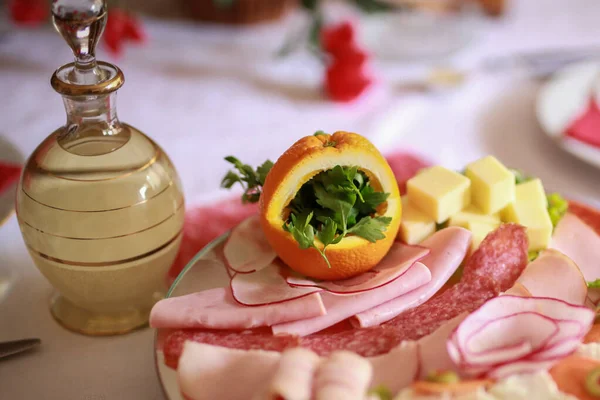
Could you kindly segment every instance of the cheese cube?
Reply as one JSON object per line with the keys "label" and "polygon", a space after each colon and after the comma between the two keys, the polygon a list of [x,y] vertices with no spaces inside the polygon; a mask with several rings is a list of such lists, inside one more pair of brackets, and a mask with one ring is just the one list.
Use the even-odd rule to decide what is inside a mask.
{"label": "cheese cube", "polygon": [[496,224],[496,225],[500,223],[500,217],[498,213],[490,215],[485,214],[476,207],[474,205],[470,205],[463,210],[455,214],[450,218],[449,223],[450,226],[460,226],[468,229],[468,225],[470,221],[491,224]]}
{"label": "cheese cube", "polygon": [[500,224],[500,222],[491,223],[487,222],[472,220],[467,223],[466,228],[470,230],[472,233],[471,251],[475,251],[479,247],[481,243],[489,233],[495,230]]}
{"label": "cheese cube", "polygon": [[457,213],[470,204],[471,197],[470,190],[470,180],[464,176],[458,173],[439,166],[433,166],[422,171],[407,182],[407,194],[410,202],[438,223],[444,222],[451,216]]}
{"label": "cheese cube", "polygon": [[527,234],[529,241],[529,250],[540,250],[548,247],[551,237],[553,228],[551,220],[547,210],[547,201],[540,181],[537,179],[517,185],[516,192],[516,202],[503,210],[503,218],[508,222],[513,222],[521,224],[527,228]]}
{"label": "cheese cube", "polygon": [[436,228],[435,221],[424,213],[422,212],[409,202],[407,196],[402,196],[402,219],[400,229],[400,236],[401,240],[408,244],[418,244],[435,232]]}
{"label": "cheese cube", "polygon": [[469,164],[466,169],[465,175],[471,180],[472,203],[474,204],[486,214],[492,214],[498,212],[514,201],[515,197],[515,176],[502,164],[494,156],[487,156]]}
{"label": "cheese cube", "polygon": [[517,202],[521,203],[526,202],[533,205],[537,205],[542,208],[547,209],[548,205],[546,194],[540,179],[532,179],[532,180],[516,185],[515,194],[515,202],[508,205],[502,210],[501,215],[502,219],[508,222],[514,222],[517,218],[515,206]]}

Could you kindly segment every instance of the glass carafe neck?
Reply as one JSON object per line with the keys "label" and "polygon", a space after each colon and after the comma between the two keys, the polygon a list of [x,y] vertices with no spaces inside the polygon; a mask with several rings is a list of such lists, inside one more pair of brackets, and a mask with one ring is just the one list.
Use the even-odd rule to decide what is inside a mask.
{"label": "glass carafe neck", "polygon": [[63,132],[59,137],[58,141],[62,148],[71,153],[84,156],[95,156],[109,153],[120,148],[129,140],[130,130],[118,120],[116,110],[116,92],[100,95],[62,96],[67,114],[67,123]]}

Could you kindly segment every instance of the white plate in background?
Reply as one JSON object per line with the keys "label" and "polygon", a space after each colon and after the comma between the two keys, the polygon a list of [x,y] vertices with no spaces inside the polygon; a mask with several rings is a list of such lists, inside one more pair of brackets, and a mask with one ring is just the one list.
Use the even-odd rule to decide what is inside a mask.
{"label": "white plate in background", "polygon": [[575,139],[563,135],[570,124],[584,112],[588,106],[591,96],[598,97],[598,87],[600,80],[600,62],[587,62],[570,66],[559,72],[540,88],[536,104],[536,110],[537,118],[544,132],[549,136],[565,151],[590,164],[600,168],[600,149]]}

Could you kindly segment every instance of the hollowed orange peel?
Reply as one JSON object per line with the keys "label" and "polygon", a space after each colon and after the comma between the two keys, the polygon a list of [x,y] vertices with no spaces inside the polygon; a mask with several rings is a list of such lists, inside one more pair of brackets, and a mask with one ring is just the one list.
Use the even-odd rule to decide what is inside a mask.
{"label": "hollowed orange peel", "polygon": [[[358,134],[340,131],[330,135],[307,136],[299,140],[293,145],[279,158],[270,171],[263,187],[260,202],[260,212],[261,224],[268,241],[281,259],[292,269],[309,277],[326,280],[344,279],[366,271],[376,266],[389,250],[397,235],[401,218],[401,201],[398,186],[392,170],[385,159],[370,141]],[[319,173],[331,169],[337,165],[344,166],[356,166],[365,173],[375,190],[389,193],[387,201],[378,208],[377,215],[391,217],[391,222],[384,233],[386,238],[373,242],[357,236],[347,235],[337,244],[329,245],[325,251],[331,265],[331,269],[315,248],[301,249],[291,233],[284,231],[283,226],[287,215],[286,208],[303,184]],[[315,238],[315,245],[321,249],[323,245]]]}

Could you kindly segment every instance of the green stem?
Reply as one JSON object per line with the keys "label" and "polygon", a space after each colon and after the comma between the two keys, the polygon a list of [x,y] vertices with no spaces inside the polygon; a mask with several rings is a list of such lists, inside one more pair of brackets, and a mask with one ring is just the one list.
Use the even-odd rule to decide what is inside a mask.
{"label": "green stem", "polygon": [[331,269],[331,265],[326,255],[325,254],[324,250],[320,250],[317,246],[313,244],[313,247],[318,251],[325,261],[329,269]]}

